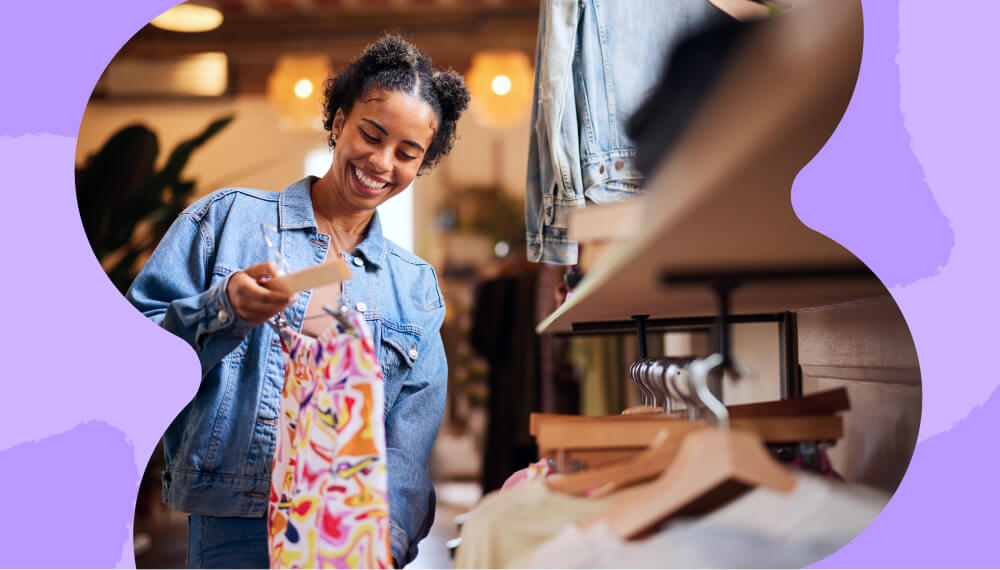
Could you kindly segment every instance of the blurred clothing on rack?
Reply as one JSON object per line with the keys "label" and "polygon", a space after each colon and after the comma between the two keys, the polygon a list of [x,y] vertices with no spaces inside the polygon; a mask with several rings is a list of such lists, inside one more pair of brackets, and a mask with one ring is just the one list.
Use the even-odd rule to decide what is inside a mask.
{"label": "blurred clothing on rack", "polygon": [[510,568],[514,560],[529,553],[557,535],[567,525],[578,524],[598,515],[617,501],[641,491],[645,486],[635,486],[605,498],[591,499],[561,494],[549,489],[543,480],[536,480],[520,487],[487,495],[467,517],[461,528],[461,541],[455,560],[455,568]]}
{"label": "blurred clothing on rack", "polygon": [[526,467],[517,471],[506,479],[500,490],[503,491],[508,491],[525,485],[532,481],[543,479],[549,476],[553,472],[555,461],[549,458],[543,458]]}
{"label": "blurred clothing on rack", "polygon": [[785,494],[766,488],[756,488],[729,504],[701,518],[680,519],[669,523],[661,530],[645,540],[623,541],[613,535],[605,524],[598,524],[586,530],[569,525],[557,536],[530,554],[512,561],[510,567],[561,568],[691,568],[720,567],[763,568],[804,567],[828,556],[849,542],[869,525],[882,510],[890,496],[868,487],[838,483],[802,474],[792,492]]}
{"label": "blurred clothing on rack", "polygon": [[659,76],[665,57],[684,36],[708,23],[729,17],[705,0],[633,0],[623,3],[608,3],[595,0],[553,0],[540,3],[538,36],[526,190],[526,222],[527,256],[530,261],[570,265],[577,263],[577,244],[567,237],[567,213],[589,201],[600,204],[622,200],[640,191],[644,178],[632,164],[636,146],[625,132],[624,121],[639,105]]}
{"label": "blurred clothing on rack", "polygon": [[462,528],[462,542],[456,557],[456,568],[567,568],[806,567],[843,547],[872,522],[888,501],[889,495],[873,488],[843,483],[800,472],[795,488],[787,494],[757,487],[707,514],[683,513],[641,540],[623,541],[611,534],[606,524],[598,522],[586,530],[579,526],[591,521],[616,504],[646,490],[649,484],[633,486],[600,498],[587,498],[565,495],[549,490],[544,481],[536,481],[511,491],[487,495],[469,515]]}
{"label": "blurred clothing on rack", "polygon": [[488,361],[488,414],[481,480],[484,492],[499,489],[510,474],[537,459],[537,448],[529,432],[530,413],[537,409],[539,384],[538,335],[534,334],[535,300],[537,271],[515,275],[502,276],[482,283],[478,288],[470,337],[470,345]]}
{"label": "blurred clothing on rack", "polygon": [[[571,362],[570,351],[570,338],[564,336],[544,334],[537,335],[539,340],[540,398],[539,405],[534,411],[548,413],[579,414],[579,385],[577,372]],[[562,304],[558,291],[566,286],[564,279],[565,267],[549,264],[531,264],[540,268],[536,293],[535,324],[543,321]],[[530,334],[536,334],[533,329]]]}

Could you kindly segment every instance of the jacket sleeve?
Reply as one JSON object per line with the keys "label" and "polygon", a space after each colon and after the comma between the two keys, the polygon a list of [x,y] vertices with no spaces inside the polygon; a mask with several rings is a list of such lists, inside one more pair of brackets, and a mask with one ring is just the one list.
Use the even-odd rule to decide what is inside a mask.
{"label": "jacket sleeve", "polygon": [[418,345],[419,356],[386,417],[386,438],[390,501],[390,534],[392,554],[399,568],[413,560],[417,553],[417,543],[428,534],[434,519],[436,499],[428,472],[428,463],[445,408],[447,381],[447,363],[440,332],[446,308],[442,305],[432,311],[432,324]]}
{"label": "jacket sleeve", "polygon": [[226,355],[238,346],[254,324],[239,317],[231,306],[226,294],[226,287],[231,274],[211,285],[210,252],[209,240],[197,220],[185,211],[175,220],[126,293],[126,298],[145,315],[163,328],[181,338],[194,348],[201,364],[202,377]]}

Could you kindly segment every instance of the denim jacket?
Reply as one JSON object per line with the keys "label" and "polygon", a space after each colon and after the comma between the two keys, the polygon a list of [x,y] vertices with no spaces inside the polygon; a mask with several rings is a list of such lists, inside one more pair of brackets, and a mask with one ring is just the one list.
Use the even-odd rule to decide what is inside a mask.
{"label": "denim jacket", "polygon": [[[172,225],[126,294],[129,300],[148,317],[192,346],[201,362],[202,380],[196,395],[171,424],[163,438],[166,467],[162,480],[164,502],[179,511],[212,516],[256,517],[265,514],[283,381],[283,359],[278,335],[269,324],[255,325],[237,316],[224,293],[230,275],[253,264],[275,258],[261,235],[260,224],[267,221],[280,231],[276,244],[294,272],[324,260],[330,237],[318,232],[309,192],[315,179],[309,176],[278,193],[238,188],[221,189],[188,207]],[[428,533],[434,516],[435,498],[426,467],[446,403],[447,365],[439,331],[446,311],[433,267],[383,237],[377,212],[364,239],[352,254],[342,254],[354,274],[342,287],[349,305],[363,314],[372,332],[377,356],[384,375],[392,554],[399,565],[415,557],[418,541]],[[311,291],[304,291],[284,313],[290,324],[299,331]]]}
{"label": "denim jacket", "polygon": [[567,237],[567,220],[570,210],[585,206],[587,201],[600,204],[622,200],[640,191],[644,178],[633,166],[634,145],[623,130],[628,117],[652,90],[667,54],[691,31],[723,15],[706,0],[631,0],[622,3],[603,0],[549,0],[541,2],[538,36],[526,190],[526,222],[527,256],[530,261],[572,265],[577,262],[577,243]]}

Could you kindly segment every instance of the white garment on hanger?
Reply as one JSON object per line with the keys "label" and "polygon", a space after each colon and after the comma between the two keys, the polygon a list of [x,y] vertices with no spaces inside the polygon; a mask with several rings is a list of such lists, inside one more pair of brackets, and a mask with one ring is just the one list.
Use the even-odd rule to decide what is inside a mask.
{"label": "white garment on hanger", "polygon": [[509,567],[564,568],[595,568],[610,567],[633,568],[768,567],[803,567],[824,558],[848,543],[871,523],[888,501],[889,496],[875,489],[831,481],[810,474],[799,474],[797,486],[788,495],[765,488],[757,488],[710,514],[700,518],[671,521],[663,529],[646,540],[623,542],[612,534],[606,525],[599,524],[585,531],[574,525],[566,526],[561,533],[535,550],[512,561]]}

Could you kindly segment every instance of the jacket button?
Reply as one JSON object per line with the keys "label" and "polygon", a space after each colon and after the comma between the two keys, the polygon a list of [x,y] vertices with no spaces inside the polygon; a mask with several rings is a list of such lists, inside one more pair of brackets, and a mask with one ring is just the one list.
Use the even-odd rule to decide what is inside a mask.
{"label": "jacket button", "polygon": [[604,165],[601,165],[599,168],[599,173],[603,174],[605,172],[605,168]]}
{"label": "jacket button", "polygon": [[412,360],[414,360],[418,358],[418,352],[415,348],[411,348],[409,352],[409,355]]}
{"label": "jacket button", "polygon": [[224,322],[227,320],[228,316],[227,312],[224,310],[220,310],[217,314],[217,318],[220,322]]}
{"label": "jacket button", "polygon": [[358,302],[355,307],[356,311],[359,312],[363,313],[363,312],[367,311],[367,305],[363,302]]}
{"label": "jacket button", "polygon": [[364,264],[363,260],[359,257],[358,256],[354,256],[353,260],[353,264],[356,266],[360,267]]}
{"label": "jacket button", "polygon": [[624,166],[624,162],[621,160],[619,160],[615,162],[615,169],[620,171],[623,167]]}

